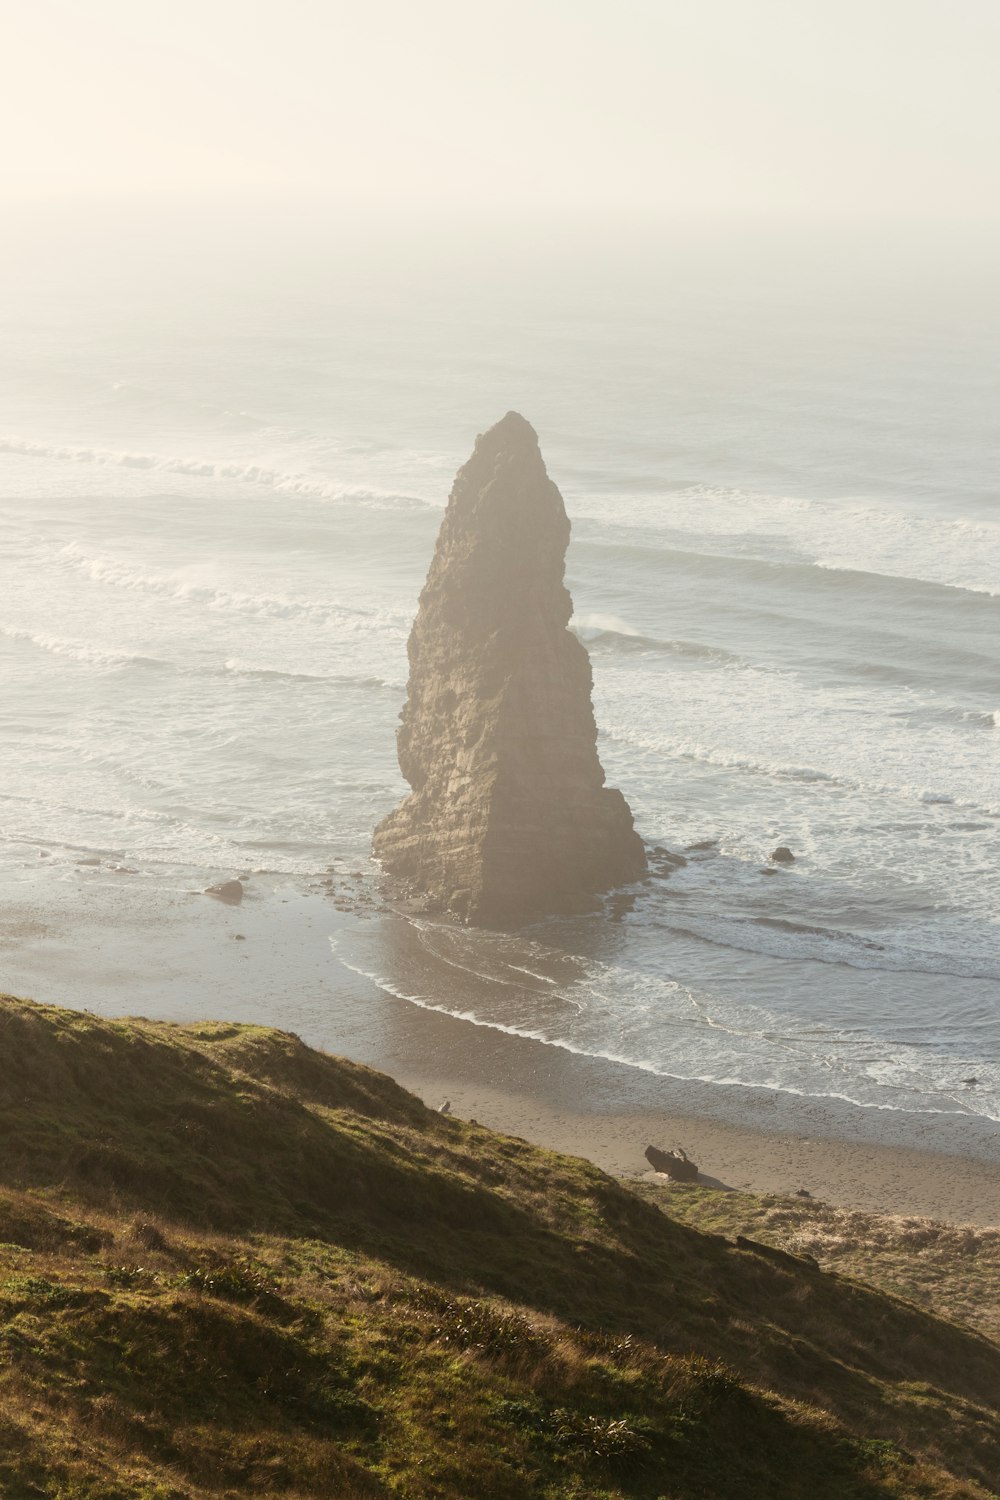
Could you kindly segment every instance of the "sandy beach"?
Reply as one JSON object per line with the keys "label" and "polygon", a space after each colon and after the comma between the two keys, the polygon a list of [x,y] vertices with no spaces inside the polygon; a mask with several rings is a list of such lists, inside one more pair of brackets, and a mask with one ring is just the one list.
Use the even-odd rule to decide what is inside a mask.
{"label": "sandy beach", "polygon": [[[700,1167],[702,1183],[784,1196],[804,1187],[814,1198],[842,1207],[988,1226],[1000,1224],[1000,1172],[995,1164],[938,1151],[762,1131],[668,1109],[618,1113],[575,1113],[542,1097],[491,1089],[452,1079],[405,1076],[399,1079],[431,1105],[447,1097],[455,1114],[558,1151],[586,1157],[613,1175],[650,1175],[641,1157],[647,1144],[683,1145]],[[802,1129],[810,1129],[808,1106],[802,1110]]]}
{"label": "sandy beach", "polygon": [[816,1198],[841,1206],[984,1225],[1000,1223],[1000,1125],[971,1113],[939,1114],[856,1108],[832,1099],[804,1098],[757,1088],[730,1088],[669,1079],[599,1058],[583,1056],[421,1008],[342,968],[330,943],[338,931],[391,919],[366,912],[367,877],[332,892],[254,876],[240,906],[226,906],[204,895],[190,876],[116,870],[47,860],[5,873],[0,922],[0,989],[109,1016],[139,1014],[183,1022],[209,1017],[266,1024],[296,1032],[311,1044],[385,1070],[436,1109],[447,1099],[454,1114],[555,1150],[585,1157],[612,1173],[637,1176],[646,1170],[645,1146],[684,1146],[708,1182],[780,1195],[804,1188]]}

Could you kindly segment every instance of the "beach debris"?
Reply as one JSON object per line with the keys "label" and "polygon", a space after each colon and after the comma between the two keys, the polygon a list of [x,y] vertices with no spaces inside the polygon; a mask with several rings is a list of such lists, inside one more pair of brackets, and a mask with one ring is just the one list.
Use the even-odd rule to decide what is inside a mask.
{"label": "beach debris", "polygon": [[795,1190],[795,1196],[802,1198],[811,1199],[812,1195],[810,1191],[800,1187]]}
{"label": "beach debris", "polygon": [[772,851],[769,857],[773,863],[789,864],[795,862],[795,856],[787,846],[779,846]]}
{"label": "beach debris", "polygon": [[373,851],[387,875],[394,877],[430,911],[444,911],[476,925],[505,929],[554,913],[592,910],[596,895],[637,880],[647,871],[645,850],[622,792],[604,786],[592,700],[592,671],[585,645],[569,628],[573,606],[563,578],[570,527],[562,497],[546,471],[534,428],[514,411],[477,439],[474,452],[456,476],[408,645],[410,676],[397,739],[399,765],[413,792],[375,828]]}
{"label": "beach debris", "polygon": [[446,1098],[439,1107],[438,1112],[444,1115],[450,1115],[452,1111],[451,1101]]}
{"label": "beach debris", "polygon": [[644,1152],[645,1158],[656,1171],[665,1175],[676,1181],[688,1182],[697,1180],[698,1168],[688,1157],[685,1151],[679,1147],[670,1151],[663,1151],[649,1144]]}
{"label": "beach debris", "polygon": [[241,903],[244,893],[243,883],[237,879],[231,879],[205,889],[204,893],[226,904],[237,905]]}

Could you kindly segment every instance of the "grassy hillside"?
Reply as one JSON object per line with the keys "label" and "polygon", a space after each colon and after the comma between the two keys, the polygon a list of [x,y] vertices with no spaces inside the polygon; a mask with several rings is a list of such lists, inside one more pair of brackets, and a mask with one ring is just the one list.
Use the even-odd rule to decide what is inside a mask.
{"label": "grassy hillside", "polygon": [[980,1332],[1000,1343],[1000,1228],[986,1228],[833,1207],[817,1200],[729,1191],[722,1193],[694,1185],[663,1187],[651,1178],[633,1185],[646,1200],[657,1204],[675,1220],[732,1238],[741,1235],[797,1254],[813,1256],[823,1268],[860,1279]]}
{"label": "grassy hillside", "polygon": [[683,1224],[593,1167],[434,1113],[381,1074],[309,1050],[293,1036],[252,1027],[115,1022],[3,998],[0,1028],[0,1495],[88,1500],[172,1500],[207,1496],[440,1497],[665,1497],[669,1500],[984,1496],[1000,1469],[1000,1348],[985,1336],[790,1254],[768,1254]]}

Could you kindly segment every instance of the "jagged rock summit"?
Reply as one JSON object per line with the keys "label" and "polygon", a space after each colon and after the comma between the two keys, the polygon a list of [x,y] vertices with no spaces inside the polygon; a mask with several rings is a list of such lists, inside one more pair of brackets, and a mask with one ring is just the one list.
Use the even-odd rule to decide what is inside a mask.
{"label": "jagged rock summit", "polygon": [[547,473],[534,428],[519,414],[511,412],[477,440],[473,454],[456,477],[408,645],[410,676],[398,737],[399,764],[413,791],[375,830],[374,851],[385,871],[422,896],[425,909],[448,912],[477,925],[509,928],[551,913],[588,909],[595,894],[638,878],[646,869],[644,849],[623,794],[607,787],[597,752],[590,660],[585,648],[568,627],[573,605],[562,578],[570,527],[561,495]]}

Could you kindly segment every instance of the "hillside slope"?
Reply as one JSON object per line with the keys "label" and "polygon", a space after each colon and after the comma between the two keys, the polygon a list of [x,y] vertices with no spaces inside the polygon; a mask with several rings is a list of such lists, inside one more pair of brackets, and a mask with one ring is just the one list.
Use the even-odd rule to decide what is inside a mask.
{"label": "hillside slope", "polygon": [[733,1239],[741,1235],[817,1260],[822,1267],[862,1280],[975,1330],[1000,1343],[1000,1227],[983,1227],[836,1207],[808,1197],[756,1194],[732,1190],[721,1192],[698,1185],[664,1185],[661,1179],[647,1177],[632,1183],[633,1190],[662,1208],[672,1219]]}
{"label": "hillside slope", "polygon": [[4,997],[0,1006],[0,1494],[107,1500],[179,1500],[236,1495],[463,1497],[793,1497],[984,1496],[1000,1471],[1000,1348],[987,1338],[796,1257],[762,1253],[679,1223],[594,1167],[432,1112],[382,1074],[309,1050],[294,1036],[253,1027],[113,1022]]}

